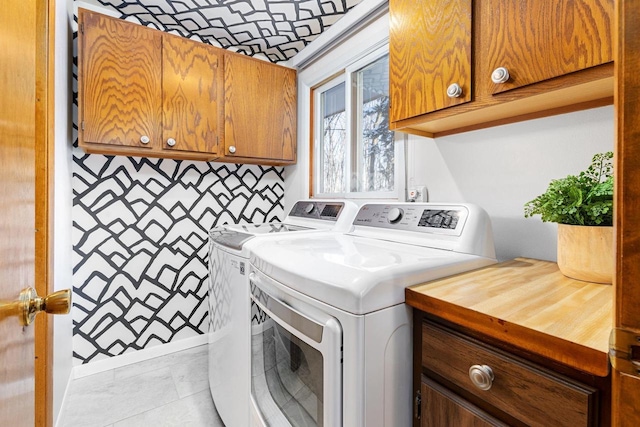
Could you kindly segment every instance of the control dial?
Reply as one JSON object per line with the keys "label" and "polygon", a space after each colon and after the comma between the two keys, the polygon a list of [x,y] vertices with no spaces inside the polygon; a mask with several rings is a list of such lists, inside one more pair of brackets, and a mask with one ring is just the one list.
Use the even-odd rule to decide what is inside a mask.
{"label": "control dial", "polygon": [[308,214],[310,214],[314,209],[315,205],[312,203],[310,203],[305,206],[304,211]]}
{"label": "control dial", "polygon": [[389,223],[394,224],[399,222],[402,218],[404,213],[402,209],[398,208],[393,208],[391,209],[390,209],[387,215],[387,219]]}

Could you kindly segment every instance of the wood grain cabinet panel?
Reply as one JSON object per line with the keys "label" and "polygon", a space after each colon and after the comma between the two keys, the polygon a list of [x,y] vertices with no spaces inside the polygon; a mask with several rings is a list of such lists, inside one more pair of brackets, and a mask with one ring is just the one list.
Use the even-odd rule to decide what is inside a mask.
{"label": "wood grain cabinet panel", "polygon": [[[162,149],[210,153],[216,153],[222,127],[223,95],[223,79],[222,70],[223,52],[218,49],[212,50],[209,46],[176,36],[163,35],[163,104],[164,108],[163,137]],[[172,139],[176,144],[172,146],[166,142]]]}
{"label": "wood grain cabinet panel", "polygon": [[469,427],[507,427],[507,424],[504,423],[481,410],[454,393],[425,376],[422,376],[421,390],[422,404],[421,411],[422,415],[420,427],[462,426]]}
{"label": "wood grain cabinet panel", "polygon": [[[79,69],[79,121],[85,127],[80,133],[80,146],[90,143],[151,149],[162,137],[161,121],[162,101],[161,33],[151,31],[144,27],[101,15],[81,11],[81,22],[84,32],[80,39],[81,63]],[[145,144],[140,140],[145,135],[150,142]]]}
{"label": "wood grain cabinet panel", "polygon": [[[480,1],[460,0],[390,0],[390,90],[391,94],[390,129],[434,137],[485,127],[610,104],[613,100],[613,0],[486,0]],[[463,91],[458,98],[449,98],[446,93],[447,85],[458,81]],[[504,82],[494,83],[492,73],[502,66],[509,72]]]}
{"label": "wood grain cabinet panel", "polygon": [[[610,62],[613,58],[613,0],[578,0],[546,1],[534,0],[516,1],[493,0],[480,2],[482,9],[480,14],[482,33],[481,58],[486,61],[487,68],[481,79],[486,84],[488,93],[498,93]],[[491,81],[491,72],[500,66],[508,69],[510,78],[506,83],[496,84]]]}
{"label": "wood grain cabinet panel", "polygon": [[243,163],[257,158],[277,164],[295,163],[296,157],[296,71],[253,58],[228,53],[225,58],[225,146],[224,157],[219,161],[239,162]]}
{"label": "wood grain cabinet panel", "polygon": [[[471,58],[472,6],[471,0],[395,0],[390,3],[390,94],[391,98],[390,121],[396,121],[409,118],[466,102],[471,101],[472,69]],[[460,85],[461,94],[454,96],[447,96],[447,89],[454,84]]]}
{"label": "wood grain cabinet panel", "polygon": [[282,165],[296,163],[296,70],[262,61],[79,8],[80,37],[79,42],[79,146],[90,153],[261,164]]}

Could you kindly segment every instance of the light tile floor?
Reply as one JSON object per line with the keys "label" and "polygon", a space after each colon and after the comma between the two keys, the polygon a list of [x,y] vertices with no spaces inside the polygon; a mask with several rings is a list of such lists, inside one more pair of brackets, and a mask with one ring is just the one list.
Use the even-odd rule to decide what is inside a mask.
{"label": "light tile floor", "polygon": [[64,427],[126,427],[149,426],[157,427],[172,426],[209,427],[225,427],[215,408],[210,394],[208,380],[207,345],[193,348],[73,380],[66,399],[65,410],[59,424]]}

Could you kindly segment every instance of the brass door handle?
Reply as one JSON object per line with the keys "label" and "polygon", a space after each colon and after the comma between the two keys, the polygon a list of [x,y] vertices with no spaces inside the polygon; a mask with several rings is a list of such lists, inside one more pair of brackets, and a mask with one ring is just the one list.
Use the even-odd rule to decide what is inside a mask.
{"label": "brass door handle", "polygon": [[27,326],[31,324],[38,313],[43,311],[50,314],[65,314],[69,313],[72,302],[71,291],[70,289],[61,290],[53,293],[45,297],[39,297],[34,289],[30,287],[24,289],[20,294],[18,300],[6,302],[7,301],[0,301],[0,320],[9,317],[18,316],[22,325]]}

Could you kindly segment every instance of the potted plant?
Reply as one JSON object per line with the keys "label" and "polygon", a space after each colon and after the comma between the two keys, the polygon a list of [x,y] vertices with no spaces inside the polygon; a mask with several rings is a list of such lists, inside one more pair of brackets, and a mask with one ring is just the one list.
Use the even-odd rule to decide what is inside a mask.
{"label": "potted plant", "polygon": [[613,224],[613,152],[598,153],[593,157],[591,165],[577,176],[570,175],[562,179],[552,180],[545,193],[526,203],[524,207],[525,217],[540,214],[543,222],[558,222],[558,266],[564,275],[580,280],[601,283],[611,283],[614,269]]}

